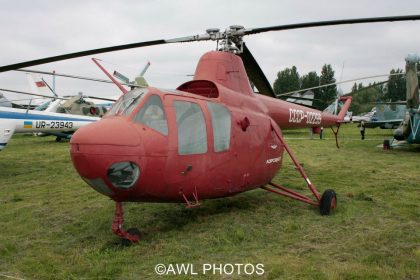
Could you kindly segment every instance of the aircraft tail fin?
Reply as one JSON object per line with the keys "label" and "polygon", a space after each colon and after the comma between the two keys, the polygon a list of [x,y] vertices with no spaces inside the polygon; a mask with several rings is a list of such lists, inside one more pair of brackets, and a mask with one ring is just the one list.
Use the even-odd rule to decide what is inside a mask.
{"label": "aircraft tail fin", "polygon": [[41,75],[33,73],[27,73],[27,76],[29,84],[31,88],[32,93],[46,95],[51,95],[51,93],[55,96],[57,96],[50,87],[45,81],[42,77]]}

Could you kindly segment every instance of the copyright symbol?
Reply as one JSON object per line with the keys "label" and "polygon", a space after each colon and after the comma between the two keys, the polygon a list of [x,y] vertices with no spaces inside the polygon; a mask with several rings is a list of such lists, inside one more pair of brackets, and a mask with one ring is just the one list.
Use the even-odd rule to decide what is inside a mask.
{"label": "copyright symbol", "polygon": [[158,264],[155,266],[155,270],[156,274],[161,275],[165,274],[166,270],[166,266],[163,264]]}

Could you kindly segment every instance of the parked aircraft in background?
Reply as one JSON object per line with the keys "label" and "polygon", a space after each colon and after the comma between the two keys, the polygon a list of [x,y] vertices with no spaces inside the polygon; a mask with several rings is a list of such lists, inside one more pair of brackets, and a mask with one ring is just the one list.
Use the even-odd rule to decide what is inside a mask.
{"label": "parked aircraft in background", "polygon": [[420,56],[416,55],[410,55],[406,57],[406,109],[404,118],[400,125],[394,132],[394,139],[399,141],[404,140],[411,144],[420,144],[420,118],[419,85],[417,73],[417,65],[420,61]]}
{"label": "parked aircraft in background", "polygon": [[397,103],[384,103],[380,102],[372,109],[375,113],[369,120],[365,121],[365,128],[374,128],[379,127],[383,129],[392,129],[398,128],[402,121],[405,115],[406,107],[405,102],[401,103],[395,102]]}
{"label": "parked aircraft in background", "polygon": [[23,133],[46,132],[52,135],[54,135],[60,138],[69,138],[72,132],[85,125],[100,119],[99,117],[84,116],[80,116],[65,114],[19,109],[0,107],[0,151],[4,148],[14,133]]}
{"label": "parked aircraft in background", "polygon": [[377,116],[376,114],[377,110],[376,107],[372,107],[371,111],[366,113],[363,113],[359,115],[353,116],[352,114],[351,119],[351,121],[354,122],[359,122],[363,121],[366,123],[364,124],[377,120]]}
{"label": "parked aircraft in background", "polygon": [[309,107],[312,107],[313,102],[314,98],[314,92],[310,90],[307,91],[303,93],[293,93],[290,97],[285,100],[288,102],[289,102],[302,105]]}

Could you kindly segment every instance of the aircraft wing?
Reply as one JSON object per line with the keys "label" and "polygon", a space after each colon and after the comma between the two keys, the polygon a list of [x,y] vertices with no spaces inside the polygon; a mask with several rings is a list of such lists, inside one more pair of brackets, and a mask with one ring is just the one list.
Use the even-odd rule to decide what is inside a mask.
{"label": "aircraft wing", "polygon": [[365,122],[365,127],[368,128],[374,128],[378,127],[383,128],[396,128],[400,125],[403,120],[401,119],[394,119],[394,120],[376,121]]}

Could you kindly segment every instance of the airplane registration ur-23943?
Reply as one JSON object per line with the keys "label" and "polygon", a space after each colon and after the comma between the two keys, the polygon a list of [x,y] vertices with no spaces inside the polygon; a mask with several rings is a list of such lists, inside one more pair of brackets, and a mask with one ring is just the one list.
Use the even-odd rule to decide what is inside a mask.
{"label": "airplane registration ur-23943", "polygon": [[[73,58],[119,50],[165,44],[206,40],[217,40],[217,49],[204,54],[198,63],[193,80],[185,83],[172,90],[165,90],[152,87],[136,89],[127,92],[117,101],[104,118],[81,128],[75,132],[70,142],[70,152],[74,167],[85,182],[98,192],[114,200],[116,207],[112,228],[113,232],[128,242],[138,242],[141,233],[135,227],[124,231],[122,203],[126,201],[135,202],[165,202],[186,203],[187,207],[198,206],[203,199],[220,198],[259,188],[319,207],[321,214],[328,215],[337,205],[337,198],[334,190],[328,189],[321,195],[310,180],[296,157],[283,137],[281,129],[308,127],[316,130],[322,127],[339,127],[351,102],[351,97],[342,98],[344,104],[338,115],[334,115],[276,99],[270,84],[243,40],[244,36],[263,32],[321,26],[373,22],[419,20],[420,15],[327,21],[246,29],[241,26],[232,26],[224,31],[209,29],[205,34],[172,39],[148,41],[78,52],[14,64],[0,67],[0,72]],[[289,154],[298,171],[304,179],[314,199],[272,181],[281,167],[285,150]],[[250,85],[250,81],[257,87],[259,94],[254,93]]]}
{"label": "airplane registration ur-23943", "polygon": [[47,132],[52,135],[62,138],[69,138],[70,134],[68,133],[75,131],[81,127],[95,121],[99,120],[101,118],[96,117],[46,112],[33,110],[19,109],[0,107],[0,150],[4,149],[7,144],[14,133],[20,133]]}

